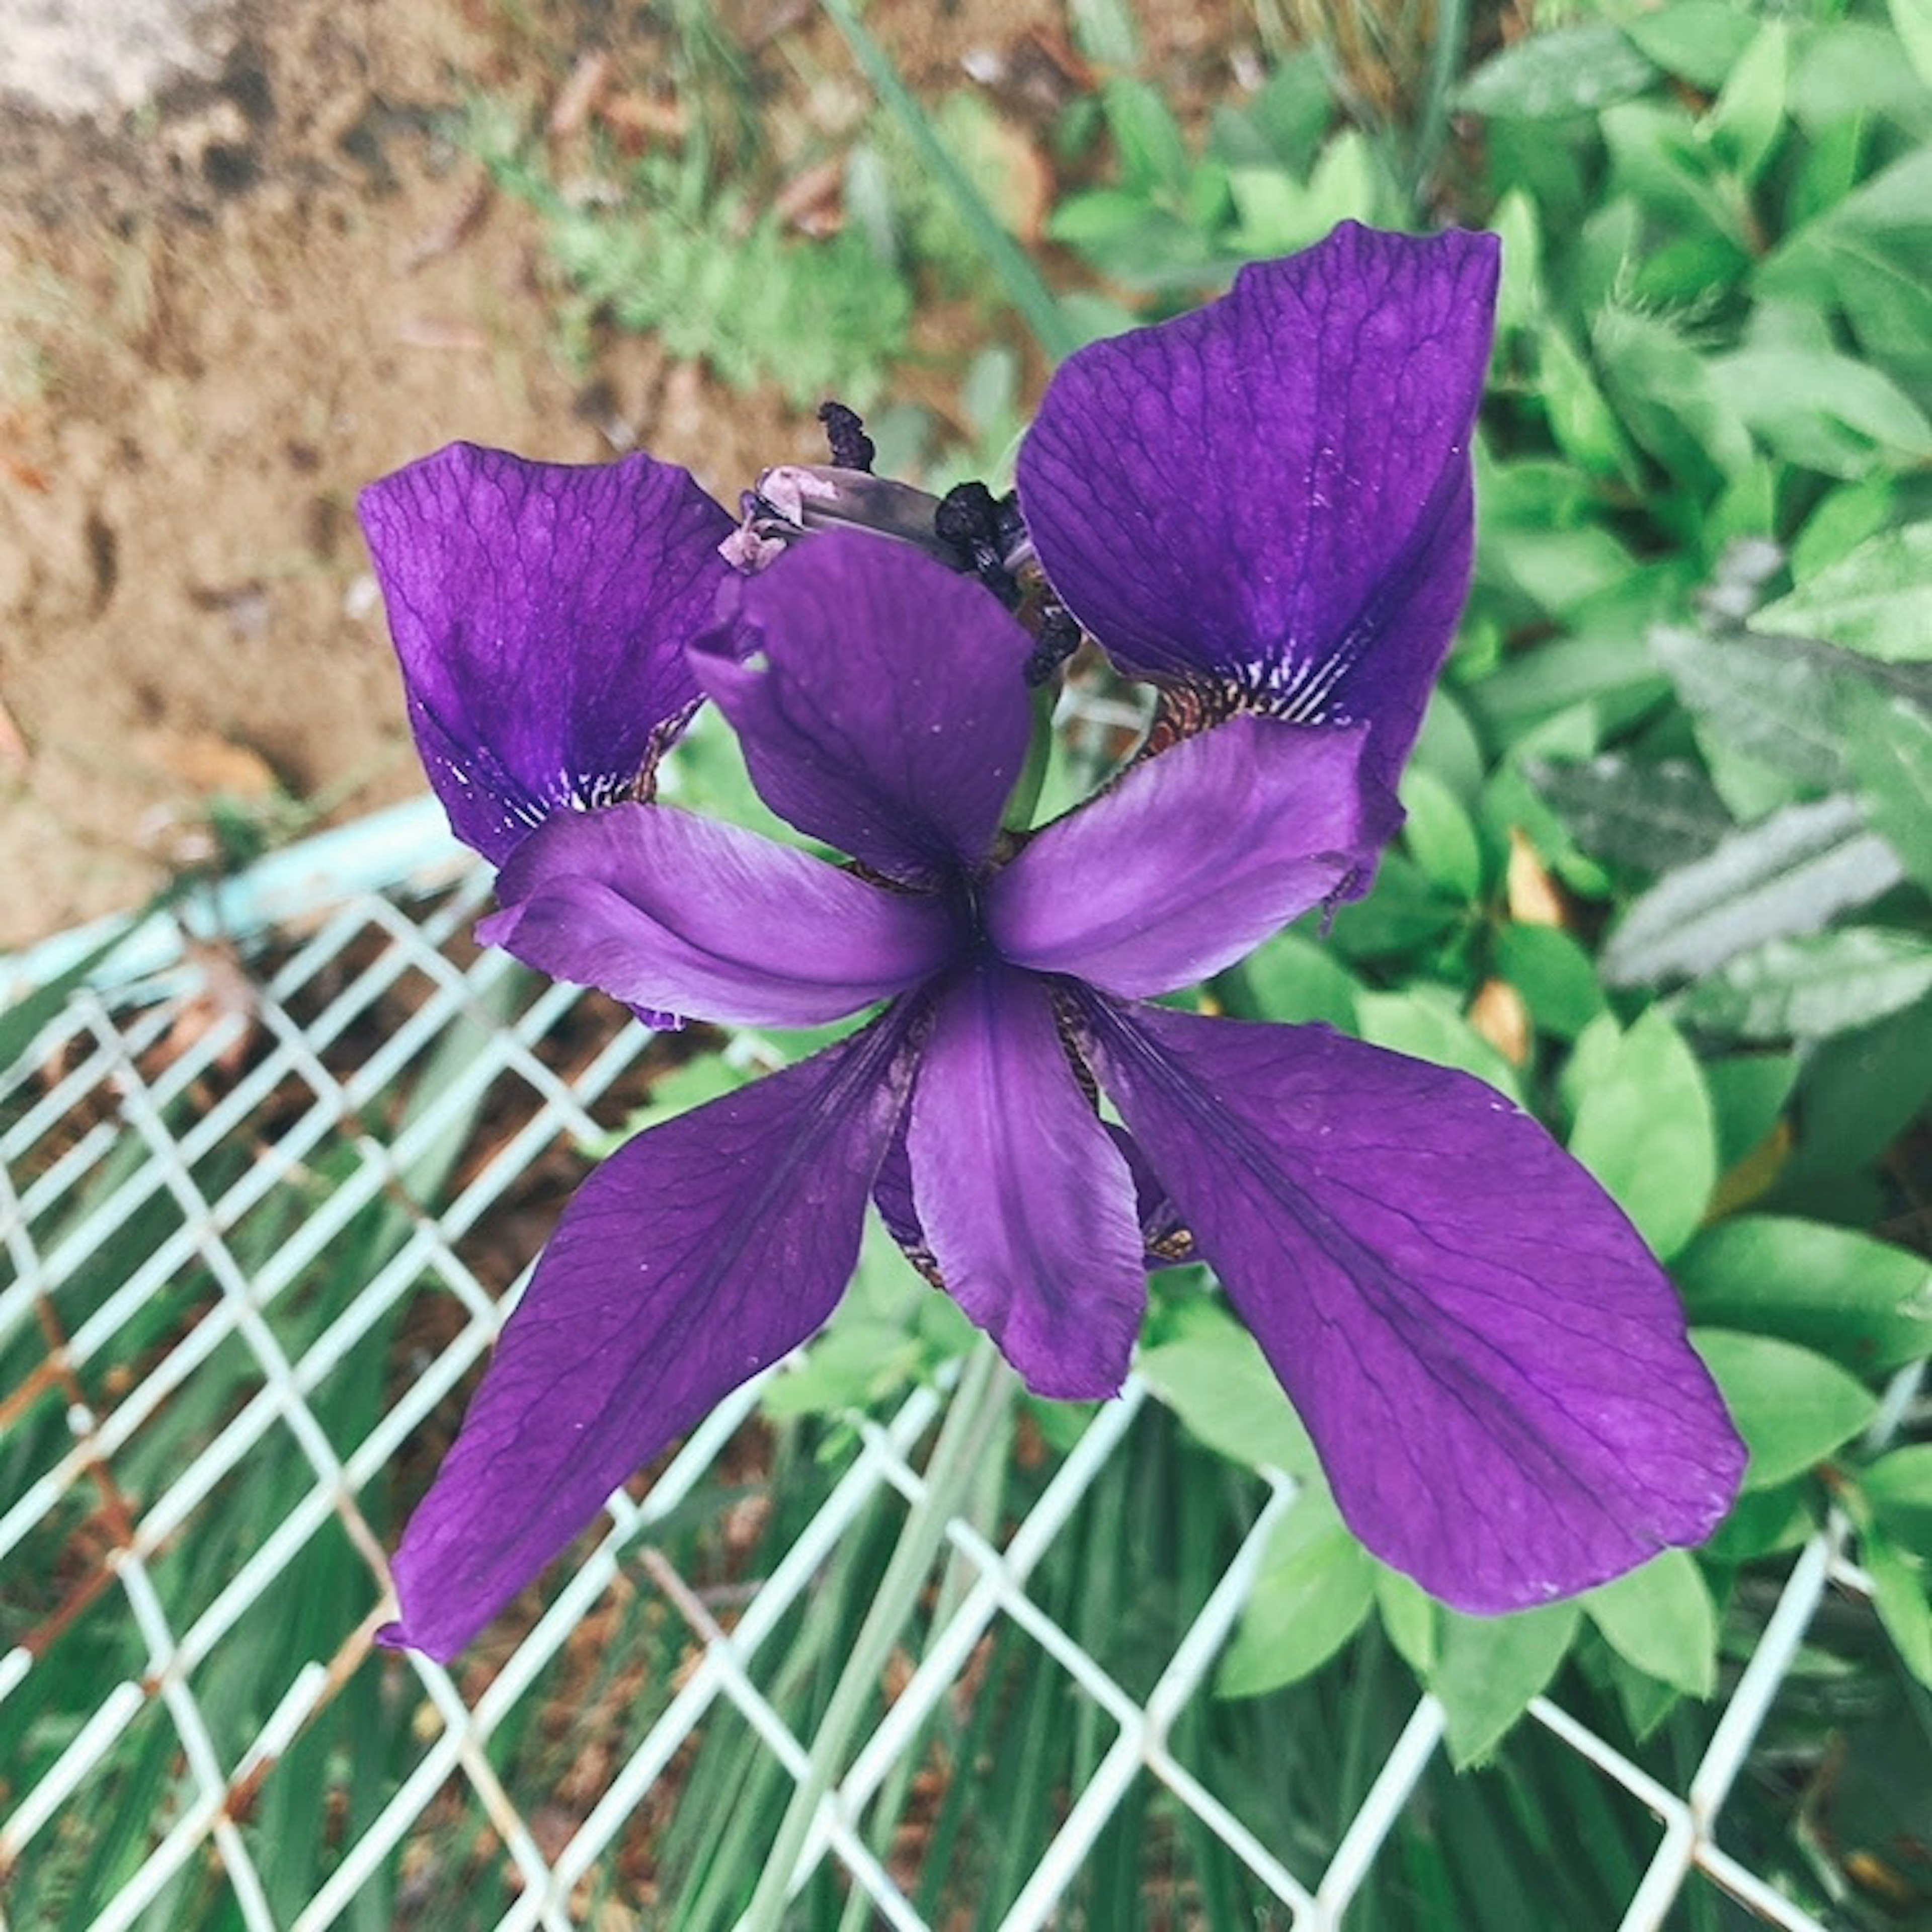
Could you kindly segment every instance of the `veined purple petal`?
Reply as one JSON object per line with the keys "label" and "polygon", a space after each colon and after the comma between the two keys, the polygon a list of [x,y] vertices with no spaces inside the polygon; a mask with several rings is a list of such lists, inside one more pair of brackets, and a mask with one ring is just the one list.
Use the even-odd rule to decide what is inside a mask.
{"label": "veined purple petal", "polygon": [[459,838],[500,863],[534,826],[560,808],[596,806],[623,794],[658,745],[676,732],[701,695],[684,658],[684,645],[712,617],[718,588],[730,574],[716,550],[733,523],[682,469],[638,456],[590,468],[527,462],[503,452],[456,443],[368,487],[358,504],[403,672],[410,716],[424,767]]}
{"label": "veined purple petal", "polygon": [[768,571],[742,584],[736,623],[700,640],[692,655],[698,678],[737,729],[752,780],[771,808],[795,826],[892,878],[920,885],[985,861],[1027,748],[1030,712],[1023,669],[1032,646],[1026,634],[987,591],[907,545],[854,532],[832,530],[791,549]]}
{"label": "veined purple petal", "polygon": [[1126,1374],[1146,1297],[1142,1244],[1130,1171],[1073,1077],[1046,988],[1038,980],[987,957],[961,972],[942,992],[921,1057],[907,1132],[914,1196],[926,1242],[950,1292],[973,1322],[990,1334],[1032,1391],[1042,1396],[1086,1400],[1116,1395]]}
{"label": "veined purple petal", "polygon": [[1192,983],[1232,964],[1308,908],[1343,890],[1401,822],[1395,799],[1360,770],[1367,740],[1360,728],[1322,732],[1260,716],[1233,718],[1130,768],[1114,785],[1041,831],[992,881],[986,896],[988,935],[1005,958],[1037,971],[1070,975],[1117,994],[1144,997]]}
{"label": "veined purple petal", "polygon": [[1391,784],[1409,748],[1466,593],[1472,539],[1468,444],[1490,350],[1498,253],[1494,237],[1454,232],[1420,238],[1342,224],[1320,244],[1288,260],[1244,268],[1227,297],[1190,315],[1082,349],[1056,372],[1017,462],[1020,504],[1042,566],[1058,594],[1125,670],[1162,682],[1228,688],[1293,721],[1366,722],[1374,737],[1371,771]]}
{"label": "veined purple petal", "polygon": [[814,857],[736,826],[662,806],[632,804],[553,820],[525,841],[500,875],[498,892],[506,909],[479,924],[478,936],[557,979],[597,987],[632,1006],[737,1024],[789,1027],[826,1024],[916,986],[944,968],[962,944],[956,916],[934,896],[891,892]]}
{"label": "veined purple petal", "polygon": [[906,1021],[896,1011],[849,1041],[638,1136],[599,1167],[574,1198],[503,1334],[454,1444],[406,1529],[392,1565],[401,1614],[382,1637],[446,1661],[587,1525],[616,1486],[706,1414],[725,1394],[806,1339],[831,1313],[856,1264],[867,1193],[904,1096]]}
{"label": "veined purple petal", "polygon": [[1287,1389],[1318,1449],[1342,1515],[1368,1547],[1454,1606],[1497,1612],[1578,1591],[1632,1568],[1664,1547],[1698,1542],[1722,1519],[1740,1480],[1745,1455],[1708,1376],[1688,1344],[1677,1298],[1631,1226],[1587,1174],[1529,1119],[1475,1080],[1312,1028],[1252,1025],[1084,997],[1080,1010],[1100,1078],[1180,1204],[1198,1246]]}

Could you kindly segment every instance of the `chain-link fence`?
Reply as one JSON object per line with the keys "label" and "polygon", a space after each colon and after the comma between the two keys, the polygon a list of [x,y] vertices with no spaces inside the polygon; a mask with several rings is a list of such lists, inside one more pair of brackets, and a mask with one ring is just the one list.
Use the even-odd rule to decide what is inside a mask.
{"label": "chain-link fence", "polygon": [[[667,1044],[572,988],[542,986],[465,937],[487,880],[455,869],[419,814],[394,821],[371,870],[416,896],[328,890],[284,860],[284,897],[230,901],[225,917],[274,929],[177,945],[172,920],[152,922],[46,1011],[1,1079],[0,1592],[0,1884],[15,1932],[60,1926],[680,1925],[703,1922],[770,1846],[742,1834],[755,1778],[787,1790],[819,1773],[800,1636],[851,1549],[888,1547],[923,1496],[923,1448],[950,1400],[944,1375],[797,1456],[740,1390],[644,1485],[619,1494],[593,1538],[452,1671],[374,1648],[402,1495],[421,1490],[520,1276],[593,1143],[625,1117]],[[1322,1831],[1282,1835],[1200,1748],[1214,1667],[1295,1487],[1277,1481],[1168,1622],[1158,1654],[1114,1668],[1081,1591],[1040,1587],[1044,1564],[1079,1538],[1102,1478],[1168,1419],[1138,1383],[1048,1448],[998,1510],[953,1515],[868,1721],[834,1773],[796,1869],[834,1923],[912,1928],[958,1923],[958,1845],[1000,1728],[1044,1710],[1042,1741],[1071,1740],[1036,1841],[1004,1848],[1001,1925],[1108,1924],[1096,1864],[1130,1855],[1128,1883],[1144,1888],[1148,1846],[1173,1846],[1163,1923],[1224,1924],[1190,1872],[1208,1855],[1239,1874],[1240,1924],[1338,1927],[1443,1765],[1438,1706],[1408,1692]],[[1668,1784],[1545,1697],[1527,1726],[1591,1767],[1649,1861],[1622,1905],[1626,1927],[1675,1924],[1688,1887],[1716,1911],[1797,1929],[1819,1922],[1727,1848],[1726,1803],[1823,1600],[1864,1586],[1835,1532],[1808,1542],[1682,1777]],[[1019,1652],[1047,1692],[1028,1702],[1000,1659]],[[321,908],[288,923],[290,879]],[[452,883],[420,894],[425,854]]]}

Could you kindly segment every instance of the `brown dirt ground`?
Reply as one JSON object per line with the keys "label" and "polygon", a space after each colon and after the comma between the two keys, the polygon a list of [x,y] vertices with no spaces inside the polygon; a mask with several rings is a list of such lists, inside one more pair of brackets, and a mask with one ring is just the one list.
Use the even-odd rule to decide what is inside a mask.
{"label": "brown dirt ground", "polygon": [[[670,366],[649,340],[611,340],[590,384],[556,356],[541,238],[529,210],[499,195],[444,136],[438,116],[479,88],[550,113],[591,50],[607,51],[608,92],[675,109],[652,9],[588,0],[240,0],[241,33],[218,72],[176,82],[146,109],[90,123],[56,123],[0,110],[0,947],[140,901],[177,866],[206,856],[211,796],[302,801],[302,822],[352,815],[408,795],[420,784],[352,507],[362,483],[450,439],[467,438],[563,460],[608,458],[613,416],[646,448],[686,464],[725,501],[764,463],[817,454],[817,431],[771,395],[718,397],[696,369]],[[774,146],[800,149],[866,103],[842,49],[808,6],[749,0],[720,20],[748,56]],[[959,86],[969,52],[1065,44],[1060,8],[1008,0],[929,6],[889,0],[872,13],[915,86]],[[1219,4],[1167,14],[1149,56],[1226,76],[1229,10]]]}

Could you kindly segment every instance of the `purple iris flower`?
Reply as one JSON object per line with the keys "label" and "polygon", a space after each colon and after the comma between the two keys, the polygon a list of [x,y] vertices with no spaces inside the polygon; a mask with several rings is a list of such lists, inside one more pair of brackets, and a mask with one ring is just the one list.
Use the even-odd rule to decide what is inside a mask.
{"label": "purple iris flower", "polygon": [[[504,865],[485,938],[547,972],[645,1008],[754,1026],[812,1026],[880,1009],[837,1046],[632,1139],[584,1184],[546,1250],[394,1564],[401,1614],[386,1636],[447,1659],[587,1523],[616,1485],[828,1318],[854,1270],[867,1201],[1041,1395],[1104,1398],[1126,1375],[1156,1231],[1210,1264],[1308,1425],[1342,1514],[1367,1546],[1454,1605],[1496,1612],[1579,1590],[1710,1532],[1734,1494],[1744,1456],[1665,1278],[1621,1211],[1539,1126],[1479,1082],[1313,1028],[1236,1023],[1148,1003],[1228,967],[1292,918],[1350,888],[1400,820],[1391,789],[1460,604],[1468,563],[1468,434],[1486,347],[1493,259],[1479,237],[1418,242],[1348,232],[1293,262],[1248,272],[1224,304],[1077,356],[1058,376],[1020,465],[1021,506],[1052,590],[1124,664],[1193,701],[1192,730],[1036,834],[1001,830],[1028,745],[1034,638],[988,590],[909,544],[846,531],[814,536],[749,578],[714,560],[730,521],[680,472],[643,461],[582,472],[451,452],[375,487],[364,503],[427,763],[458,829]],[[639,798],[638,770],[702,692],[721,706],[767,806],[850,866]]]}

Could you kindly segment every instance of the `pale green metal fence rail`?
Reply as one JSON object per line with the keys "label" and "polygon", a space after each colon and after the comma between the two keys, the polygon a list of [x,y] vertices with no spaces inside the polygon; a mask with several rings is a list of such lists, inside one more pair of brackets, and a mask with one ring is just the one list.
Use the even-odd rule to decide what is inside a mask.
{"label": "pale green metal fence rail", "polygon": [[[111,1829],[126,1875],[77,1922],[106,1928],[178,1923],[175,1900],[213,1886],[227,1918],[256,1932],[370,1922],[370,1880],[395,1862],[454,1789],[507,1881],[502,1928],[677,1924],[676,1900],[615,1912],[620,1837],[712,1718],[728,1709],[792,1778],[805,1776],[812,1740],[791,1731],[762,1672],[770,1634],[801,1602],[832,1552],[881,1505],[923,1493],[918,1452],[948,1397],[921,1388],[884,1422],[857,1420],[858,1450],[803,1528],[744,1586],[730,1631],[656,1546],[656,1533],[751,1427],[759,1390],[741,1390],[696,1431],[639,1502],[614,1498],[606,1534],[490,1673],[389,1660],[370,1641],[386,1611],[384,1555],[358,1497],[417,1438],[487,1348],[503,1310],[488,1270],[513,1210],[526,1250],[555,1203],[523,1214],[517,1192],[607,1127],[591,1111],[617,1092],[651,1039],[465,940],[488,884],[415,809],[230,886],[215,922],[281,934],[267,951],[182,947],[172,920],[144,928],[64,1003],[0,1076],[0,1358],[26,1370],[0,1392],[0,1593],[14,1647],[0,1657],[0,1872],[48,1906],[22,1876],[106,1856],[95,1840]],[[937,1619],[917,1636],[892,1699],[820,1808],[797,1872],[833,1862],[886,1925],[921,1928],[868,1808],[899,1803],[927,1720],[968,1682],[987,1632],[1013,1626],[1064,1671],[1070,1702],[1113,1734],[1003,1920],[1008,1928],[1044,1927],[1134,1788],[1150,1780],[1240,1860],[1285,1926],[1337,1927],[1441,1744],[1439,1711],[1422,1696],[1324,1866],[1261,1838],[1170,1743],[1175,1723],[1204,1688],[1294,1486],[1280,1481],[1146,1694],[1131,1696],[1029,1592],[1029,1580],[1104,1468],[1152,1418],[1136,1384],[1097,1413],[1003,1540],[953,1520]],[[1798,1930],[1816,1922],[1725,1850],[1725,1802],[1827,1592],[1865,1591],[1837,1528],[1805,1548],[1702,1756],[1682,1787],[1669,1790],[1546,1698],[1531,1716],[1654,1817],[1655,1856],[1622,1923],[1661,1926],[1693,1871],[1769,1923]],[[696,1660],[561,1820],[547,1792],[506,1775],[492,1743],[547,1686],[573,1633],[608,1598],[620,1568],[688,1626]],[[306,1731],[345,1697],[389,1713],[406,1763],[381,1802],[362,1802],[352,1762],[315,1788],[286,1767]],[[251,1548],[223,1534],[234,1492],[271,1450],[302,1472],[278,1522]],[[291,1905],[278,1880],[274,1820],[326,1802],[329,1856],[312,1892]],[[334,1552],[335,1595],[290,1606],[282,1583],[321,1542]],[[95,1648],[125,1658],[112,1681],[76,1682],[62,1658],[81,1623]],[[367,1257],[340,1305],[311,1306],[316,1269]],[[254,1691],[238,1705],[230,1659],[246,1644]],[[86,950],[72,941],[31,963],[42,976]],[[437,1306],[435,1324],[398,1327],[421,1296]],[[1898,1384],[1881,1427],[1894,1427],[1912,1393]]]}

